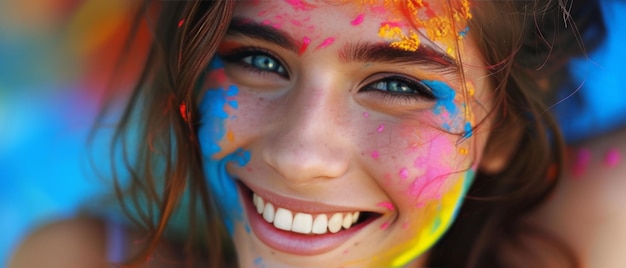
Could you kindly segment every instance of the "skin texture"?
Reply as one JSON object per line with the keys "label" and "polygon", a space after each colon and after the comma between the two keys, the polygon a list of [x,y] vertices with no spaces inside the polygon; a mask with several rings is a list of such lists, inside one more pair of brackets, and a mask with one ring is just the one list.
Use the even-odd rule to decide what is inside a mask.
{"label": "skin texture", "polygon": [[[428,26],[414,28],[410,17],[399,15],[398,7],[319,3],[307,4],[296,1],[261,1],[257,3],[238,2],[234,15],[237,25],[262,25],[283,32],[292,45],[282,45],[237,31],[231,31],[223,41],[199,91],[199,108],[202,115],[198,135],[204,158],[205,171],[229,231],[235,242],[241,265],[248,267],[276,267],[312,265],[316,267],[418,266],[423,259],[419,259],[442,235],[453,220],[476,170],[480,165],[491,122],[485,115],[493,105],[484,65],[467,29],[460,28],[459,33],[430,40]],[[316,212],[315,207],[325,206],[337,208],[323,213],[359,211],[376,213],[377,217],[366,224],[337,247],[312,254],[295,254],[275,249],[264,243],[250,223],[250,217],[261,217],[253,212],[246,212],[245,203],[253,201],[250,193],[237,190],[237,181],[261,194],[270,193],[281,198],[301,201],[312,208],[292,211]],[[356,43],[373,44],[406,52],[434,51],[439,54],[420,62],[400,62],[350,59],[346,49]],[[425,90],[399,94],[388,92],[390,82],[421,83]],[[432,63],[446,57],[458,59],[463,60],[461,71]],[[419,47],[411,39],[402,38],[413,35],[419,39]],[[385,33],[393,27],[395,34]]]}

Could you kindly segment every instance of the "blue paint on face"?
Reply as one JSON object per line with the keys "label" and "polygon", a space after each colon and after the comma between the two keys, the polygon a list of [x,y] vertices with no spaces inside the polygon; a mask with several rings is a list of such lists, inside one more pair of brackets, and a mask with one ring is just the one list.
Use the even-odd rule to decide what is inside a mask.
{"label": "blue paint on face", "polygon": [[468,122],[466,122],[464,128],[464,133],[463,138],[468,138],[472,136],[473,134],[473,129],[470,123]]}
{"label": "blue paint on face", "polygon": [[469,26],[467,26],[463,31],[459,32],[459,36],[461,37],[465,37],[469,31]]}
{"label": "blue paint on face", "polygon": [[434,111],[436,114],[440,114],[442,111],[444,109],[448,111],[451,117],[455,116],[458,110],[456,105],[454,103],[454,99],[456,95],[456,91],[449,86],[445,83],[440,81],[430,80],[424,80],[423,83],[427,86],[432,89],[432,92],[437,99],[437,102],[435,106]]}
{"label": "blue paint on face", "polygon": [[[201,120],[198,132],[198,137],[204,161],[204,172],[209,184],[210,190],[214,198],[218,205],[219,211],[230,234],[234,232],[234,223],[238,221],[243,221],[243,209],[239,201],[239,197],[236,185],[235,180],[227,171],[226,167],[229,163],[233,163],[242,166],[246,165],[250,159],[250,152],[239,149],[221,158],[217,158],[215,155],[223,151],[219,144],[224,139],[226,132],[224,121],[230,117],[226,110],[229,106],[234,109],[238,108],[237,101],[232,98],[238,94],[237,86],[232,85],[225,89],[221,88],[211,89],[205,90],[199,109],[201,113]],[[219,68],[224,64],[217,58],[211,62],[211,68]]]}

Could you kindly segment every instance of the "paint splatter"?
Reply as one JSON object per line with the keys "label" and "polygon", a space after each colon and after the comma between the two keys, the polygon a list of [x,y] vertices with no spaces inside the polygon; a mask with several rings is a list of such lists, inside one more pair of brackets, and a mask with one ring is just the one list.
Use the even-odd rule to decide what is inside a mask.
{"label": "paint splatter", "polygon": [[394,211],[395,209],[394,205],[392,203],[387,201],[384,201],[379,203],[376,205],[382,207],[386,208],[391,211]]}
{"label": "paint splatter", "polygon": [[384,229],[383,230],[388,228],[389,226],[389,224],[390,223],[387,222],[383,223],[380,227],[380,229]]}
{"label": "paint splatter", "polygon": [[620,163],[621,159],[621,156],[619,150],[615,148],[613,148],[608,150],[604,158],[606,166],[612,168],[616,166]]}
{"label": "paint splatter", "polygon": [[368,118],[369,117],[369,113],[367,112],[363,112],[363,117]]}
{"label": "paint splatter", "polygon": [[591,152],[589,149],[583,148],[577,152],[576,157],[576,158],[573,169],[573,173],[575,177],[582,176],[586,171],[591,161]]}
{"label": "paint splatter", "polygon": [[334,37],[330,37],[326,39],[317,47],[317,49],[321,49],[329,46],[334,43],[335,39]]}
{"label": "paint splatter", "polygon": [[379,154],[377,151],[375,151],[371,153],[371,157],[374,159],[378,159],[380,155]]}
{"label": "paint splatter", "polygon": [[181,19],[178,23],[178,28],[182,27],[183,23],[184,25],[185,19]]}
{"label": "paint splatter", "polygon": [[300,55],[304,53],[310,44],[311,43],[311,39],[307,37],[304,37],[302,41],[302,45],[300,46],[299,53]]}
{"label": "paint splatter", "polygon": [[459,33],[459,38],[464,38],[467,34],[469,31],[469,27],[466,27],[464,30]]}
{"label": "paint splatter", "polygon": [[292,6],[296,11],[305,11],[313,9],[315,6],[311,4],[304,2],[301,0],[286,0],[286,2]]}
{"label": "paint splatter", "polygon": [[424,80],[423,83],[432,89],[433,93],[437,99],[434,112],[437,114],[441,113],[443,109],[447,110],[451,116],[455,116],[457,112],[457,106],[453,103],[457,92],[445,83],[440,81],[432,80]]}
{"label": "paint splatter", "polygon": [[473,130],[472,125],[468,122],[466,122],[464,129],[463,139],[464,138],[468,138],[472,136],[473,134]]}
{"label": "paint splatter", "polygon": [[407,179],[409,175],[408,169],[406,168],[401,168],[399,172],[399,175],[401,179]]}
{"label": "paint splatter", "polygon": [[365,14],[361,14],[356,17],[356,18],[351,21],[351,25],[355,26],[359,25],[363,22]]}
{"label": "paint splatter", "polygon": [[384,125],[383,124],[379,125],[379,127],[377,128],[377,132],[380,133],[383,131],[384,131]]}

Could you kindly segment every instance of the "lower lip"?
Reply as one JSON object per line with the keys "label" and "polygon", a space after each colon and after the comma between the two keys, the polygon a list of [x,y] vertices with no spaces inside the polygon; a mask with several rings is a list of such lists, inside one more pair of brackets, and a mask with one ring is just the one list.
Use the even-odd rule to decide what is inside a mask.
{"label": "lower lip", "polygon": [[346,230],[342,230],[336,233],[316,234],[300,234],[277,229],[271,224],[262,219],[261,214],[258,214],[251,200],[250,192],[244,189],[242,185],[238,185],[240,193],[243,199],[244,207],[246,211],[251,228],[254,233],[263,243],[272,248],[279,251],[291,254],[308,256],[321,254],[337,248],[343,244],[360,230],[376,219],[370,219]]}

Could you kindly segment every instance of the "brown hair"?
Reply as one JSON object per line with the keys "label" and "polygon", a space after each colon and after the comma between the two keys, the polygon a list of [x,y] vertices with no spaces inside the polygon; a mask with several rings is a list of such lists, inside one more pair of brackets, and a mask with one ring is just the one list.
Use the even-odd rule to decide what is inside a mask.
{"label": "brown hair", "polygon": [[[503,245],[515,245],[524,230],[532,230],[521,225],[521,218],[546,199],[556,185],[561,163],[562,142],[558,128],[549,113],[547,106],[554,94],[554,90],[561,81],[566,59],[581,52],[575,29],[563,29],[576,26],[568,13],[578,9],[556,1],[480,1],[473,8],[469,27],[488,65],[490,75],[494,85],[496,106],[492,113],[499,119],[491,134],[486,153],[509,141],[510,129],[518,129],[520,134],[513,160],[498,175],[478,172],[458,218],[444,237],[430,252],[429,265],[439,267],[507,267],[511,265],[501,252]],[[192,92],[199,76],[215,53],[218,42],[226,32],[234,3],[230,1],[161,1],[156,8],[158,18],[150,51],[142,74],[123,114],[114,140],[113,155],[121,153],[123,160],[123,170],[130,174],[130,180],[125,190],[116,179],[116,192],[126,211],[137,225],[148,231],[148,246],[129,265],[140,264],[152,253],[166,231],[169,220],[180,207],[180,202],[188,202],[186,223],[190,226],[183,259],[191,266],[195,256],[204,255],[212,268],[223,266],[225,259],[221,248],[226,239],[202,170],[202,161],[196,136],[197,110]],[[551,239],[571,263],[575,264],[575,256],[556,239]],[[126,145],[132,130],[138,128],[140,140],[136,147]],[[146,2],[141,10],[139,18],[146,18],[153,11]],[[207,247],[203,254],[193,251],[203,244]],[[561,46],[568,50],[556,50],[554,46]],[[546,81],[548,86],[540,85],[540,81]]]}

